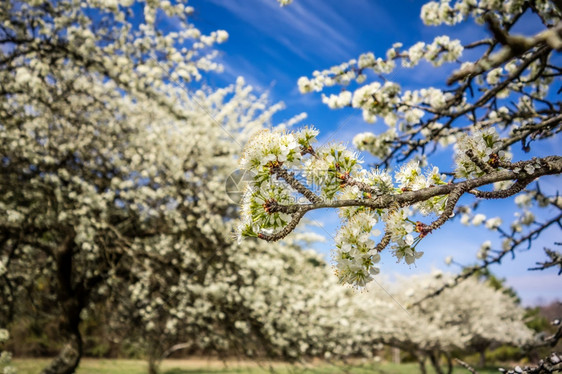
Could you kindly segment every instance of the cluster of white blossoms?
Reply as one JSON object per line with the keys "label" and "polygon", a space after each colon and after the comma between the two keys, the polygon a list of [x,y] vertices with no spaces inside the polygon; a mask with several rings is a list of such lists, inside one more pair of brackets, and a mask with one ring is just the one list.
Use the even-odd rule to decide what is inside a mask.
{"label": "cluster of white blossoms", "polygon": [[379,273],[379,269],[373,265],[380,261],[380,256],[375,247],[375,242],[369,237],[380,235],[380,231],[373,229],[378,220],[376,216],[370,212],[365,211],[353,214],[340,229],[336,235],[335,242],[337,249],[334,256],[337,263],[337,275],[341,283],[357,285],[363,287],[371,278],[371,276]]}
{"label": "cluster of white blossoms", "polygon": [[[475,17],[478,22],[483,23],[482,17],[486,12],[493,11],[497,11],[501,14],[504,21],[512,20],[514,16],[522,13],[525,6],[525,1],[519,0],[496,1],[494,0],[456,0],[453,5],[451,0],[442,0],[438,1],[431,1],[427,3],[422,7],[421,18],[426,25],[432,25],[437,26],[442,24],[453,25],[463,21],[469,16]],[[545,20],[549,20],[553,19],[556,12],[552,3],[547,0],[538,0],[534,6]]]}
{"label": "cluster of white blossoms", "polygon": [[423,99],[422,98],[422,102],[428,104],[433,109],[439,109],[443,108],[448,100],[452,98],[453,95],[451,93],[447,93],[435,88],[431,87],[429,88],[420,90],[419,93]]}
{"label": "cluster of white blossoms", "polygon": [[397,132],[395,128],[389,128],[388,130],[380,134],[376,134],[369,132],[358,133],[353,139],[353,144],[359,151],[367,151],[380,159],[384,159],[388,154],[390,150],[392,142],[397,138]]}
{"label": "cluster of white blossoms", "polygon": [[248,236],[257,236],[258,227],[269,233],[274,230],[282,228],[290,222],[290,215],[282,212],[269,212],[263,206],[267,206],[268,202],[275,201],[282,204],[288,204],[292,203],[291,194],[281,186],[278,185],[271,188],[262,188],[248,189],[245,193],[242,203],[242,209],[240,213],[240,218],[243,226],[241,228],[243,235]]}
{"label": "cluster of white blossoms", "polygon": [[277,163],[292,166],[298,164],[301,159],[301,147],[309,145],[311,140],[315,140],[318,131],[312,128],[304,129],[299,133],[283,132],[264,130],[256,133],[245,148],[244,153],[240,161],[240,167],[244,169],[254,168],[263,171],[268,171],[267,166],[272,163]]}
{"label": "cluster of white blossoms", "polygon": [[[237,234],[239,239],[244,236],[255,237],[271,240],[285,236],[294,229],[300,218],[298,209],[328,202],[347,201],[367,202],[371,199],[385,195],[396,195],[408,191],[415,191],[446,184],[445,176],[435,167],[423,171],[418,161],[410,162],[399,169],[393,176],[385,170],[364,170],[357,155],[340,144],[329,144],[313,149],[318,131],[310,127],[297,131],[264,131],[253,137],[247,144],[239,165],[252,173],[254,179],[247,185],[241,205],[241,216]],[[426,234],[409,218],[415,213],[439,215],[443,213],[448,195],[439,195],[414,204],[412,209],[373,209],[359,204],[340,207],[340,215],[344,221],[335,239],[336,251],[334,255],[338,276],[341,282],[363,287],[380,270],[374,265],[381,259],[373,239],[381,234],[382,228],[390,237],[393,252],[398,261],[403,260],[410,265],[424,253],[414,248]],[[302,172],[303,178],[297,178],[295,170]]]}
{"label": "cluster of white blossoms", "polygon": [[[446,62],[453,62],[458,60],[463,52],[463,47],[459,40],[450,38],[445,35],[436,37],[431,43],[418,42],[406,50],[401,43],[395,43],[386,53],[385,58],[377,57],[371,52],[362,54],[357,58],[321,71],[313,71],[313,78],[301,77],[297,81],[300,93],[317,92],[321,91],[326,87],[337,85],[346,86],[354,82],[360,84],[365,82],[368,72],[379,74],[390,74],[396,67],[396,60],[400,59],[403,67],[415,67],[423,58],[435,66],[439,66]],[[338,95],[333,95],[323,101],[328,105],[335,107]],[[351,97],[347,93],[342,98],[340,93],[339,107],[346,105],[344,98]],[[381,84],[377,86],[371,86],[369,90],[373,91],[379,88]],[[386,82],[391,86],[398,86],[394,82]]]}
{"label": "cluster of white blossoms", "polygon": [[[390,248],[399,263],[402,259],[409,265],[413,263],[424,254],[421,252],[416,251],[414,244],[417,244],[413,234],[417,226],[408,218],[411,214],[410,210],[406,209],[397,209],[399,210],[389,212],[385,220],[387,224],[386,228],[391,235],[391,240],[395,242]],[[417,238],[421,239],[421,235]]]}
{"label": "cluster of white blossoms", "polygon": [[358,154],[349,150],[341,144],[328,144],[315,150],[315,155],[307,157],[302,165],[304,169],[307,182],[315,190],[319,192],[322,199],[331,200],[341,191],[341,179],[342,175],[354,175],[361,170],[360,165],[362,162],[359,158]]}
{"label": "cluster of white blossoms", "polygon": [[439,2],[433,1],[427,3],[422,7],[421,14],[421,18],[426,25],[438,25],[442,23],[452,25],[461,21],[462,21],[464,15],[470,5],[476,5],[476,0],[470,1],[458,2],[455,7],[459,12],[454,12],[449,3],[449,1],[443,1]]}
{"label": "cluster of white blossoms", "polygon": [[[315,142],[318,131],[313,128],[305,128],[300,131],[296,132],[262,130],[254,135],[245,148],[239,164],[242,169],[251,170],[255,175],[252,182],[244,193],[241,214],[241,220],[239,231],[246,236],[256,236],[260,228],[264,229],[268,232],[284,227],[289,221],[289,216],[282,212],[271,212],[267,206],[272,202],[287,204],[294,202],[292,193],[283,187],[283,181],[272,178],[271,168],[284,166],[290,168],[302,163],[303,151],[307,149]],[[307,178],[313,182],[316,175],[309,173]],[[334,150],[334,155],[339,159],[343,155]],[[330,166],[326,164],[326,170]]]}
{"label": "cluster of white blossoms", "polygon": [[322,102],[328,105],[331,109],[341,108],[349,106],[352,101],[352,98],[355,99],[355,96],[352,97],[352,93],[348,91],[343,91],[337,95],[333,94],[329,96],[329,97],[323,94],[322,97]]}
{"label": "cluster of white blossoms", "polygon": [[500,227],[502,223],[502,218],[498,217],[487,218],[487,216],[481,213],[476,214],[472,214],[471,208],[464,206],[461,210],[461,217],[460,222],[464,225],[470,225],[479,226],[483,224],[487,229],[492,230],[496,230]]}
{"label": "cluster of white blossoms", "polygon": [[[313,72],[313,78],[301,77],[298,81],[299,90],[303,93],[315,91],[320,92],[326,87],[340,85],[347,88],[336,94],[322,95],[322,101],[333,109],[349,106],[363,110],[363,118],[368,122],[375,122],[377,117],[384,118],[385,123],[390,127],[394,127],[400,118],[411,124],[417,123],[424,116],[424,111],[416,106],[422,104],[434,109],[444,107],[446,100],[452,96],[434,88],[411,92],[407,91],[402,94],[399,84],[387,80],[382,84],[377,81],[361,85],[366,79],[368,70],[376,74],[387,74],[395,70],[395,59],[401,59],[403,67],[411,67],[416,66],[423,57],[436,66],[449,62],[455,61],[461,56],[463,48],[459,40],[452,40],[447,36],[435,37],[434,42],[427,44],[420,42],[405,51],[401,49],[402,43],[396,43],[386,54],[386,58],[376,58],[371,52],[360,55],[358,59],[354,59],[326,70]],[[347,89],[352,81],[359,85],[353,92]]]}
{"label": "cluster of white blossoms", "polygon": [[476,256],[479,260],[484,260],[488,258],[489,252],[491,250],[492,246],[492,244],[490,240],[486,240],[486,241],[482,243],[478,252]]}
{"label": "cluster of white blossoms", "polygon": [[475,131],[471,134],[459,133],[455,147],[455,160],[457,167],[456,174],[461,177],[476,177],[484,175],[487,171],[483,165],[484,164],[494,168],[501,162],[509,162],[511,159],[511,153],[502,149],[503,142],[499,135],[494,127]]}

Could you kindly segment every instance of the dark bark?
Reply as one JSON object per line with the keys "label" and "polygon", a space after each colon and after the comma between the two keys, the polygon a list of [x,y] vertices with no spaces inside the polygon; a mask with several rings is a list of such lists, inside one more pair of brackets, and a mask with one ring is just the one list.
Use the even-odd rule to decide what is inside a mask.
{"label": "dark bark", "polygon": [[50,363],[47,367],[42,370],[41,374],[70,374],[74,373],[80,361],[83,351],[81,334],[79,330],[80,318],[80,314],[85,304],[86,297],[85,290],[73,286],[73,259],[74,233],[68,235],[62,244],[53,253],[56,262],[57,280],[57,296],[59,305],[62,311],[62,321],[60,325],[61,336],[66,338],[66,343],[58,354]]}
{"label": "dark bark", "polygon": [[75,335],[72,335],[56,357],[52,360],[48,366],[42,370],[41,374],[70,374],[74,373],[80,361],[82,353],[82,341],[79,333]]}
{"label": "dark bark", "polygon": [[149,342],[147,347],[148,365],[148,374],[159,374],[160,364],[163,358],[162,353],[158,346],[158,343],[154,342]]}
{"label": "dark bark", "polygon": [[425,374],[427,373],[425,363],[425,356],[424,354],[420,352],[416,352],[413,350],[408,350],[409,353],[417,360],[421,374]]}
{"label": "dark bark", "polygon": [[151,356],[148,360],[148,370],[149,374],[158,374],[159,370],[159,364],[158,360],[157,360],[152,357]]}
{"label": "dark bark", "polygon": [[430,358],[431,363],[435,370],[437,374],[444,374],[440,366],[439,359],[439,354],[435,352],[431,352],[429,356]]}
{"label": "dark bark", "polygon": [[485,350],[486,349],[484,349],[479,352],[479,367],[484,367],[486,363]]}
{"label": "dark bark", "polygon": [[421,356],[418,357],[418,362],[421,374],[425,374],[427,373],[425,363],[425,357]]}
{"label": "dark bark", "polygon": [[449,353],[445,353],[445,355],[447,363],[447,374],[452,374],[453,370],[453,366],[452,359]]}

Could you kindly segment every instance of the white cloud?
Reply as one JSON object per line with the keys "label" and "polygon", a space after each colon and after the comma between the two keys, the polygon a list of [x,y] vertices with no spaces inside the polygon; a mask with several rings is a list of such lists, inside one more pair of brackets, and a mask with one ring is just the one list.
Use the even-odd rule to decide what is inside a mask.
{"label": "white cloud", "polygon": [[242,76],[248,84],[252,85],[258,92],[264,92],[268,90],[270,86],[275,84],[273,77],[276,79],[281,79],[292,80],[287,74],[274,66],[268,66],[267,71],[258,67],[250,60],[240,55],[232,55],[218,61],[224,68],[223,74],[228,78],[227,81],[235,81],[237,77]]}
{"label": "white cloud", "polygon": [[328,53],[333,56],[339,56],[339,60],[349,57],[351,48],[355,45],[353,39],[350,35],[353,29],[349,22],[340,15],[336,9],[327,6],[321,2],[295,2],[289,6],[281,9],[274,0],[262,0],[250,2],[211,0],[215,4],[228,10],[262,33],[276,40],[292,52],[305,60],[312,61],[320,54],[324,55]]}

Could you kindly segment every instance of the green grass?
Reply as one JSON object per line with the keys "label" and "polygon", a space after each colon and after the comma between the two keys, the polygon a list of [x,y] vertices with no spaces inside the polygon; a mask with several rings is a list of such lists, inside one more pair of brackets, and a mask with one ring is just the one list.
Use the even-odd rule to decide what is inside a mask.
{"label": "green grass", "polygon": [[[161,367],[161,374],[191,374],[202,373],[233,374],[263,374],[267,373],[290,374],[325,374],[338,373],[361,374],[373,373],[386,374],[400,374],[419,373],[418,365],[411,363],[401,364],[385,363],[373,363],[349,365],[340,364],[334,365],[323,363],[304,365],[292,365],[278,362],[274,363],[243,361],[230,361],[225,365],[221,361],[200,359],[202,360],[166,360]],[[147,362],[141,360],[107,359],[83,359],[76,374],[147,374]],[[18,370],[18,374],[37,374],[48,363],[49,359],[31,359],[16,359],[12,362]],[[469,374],[468,370],[456,366],[453,374]],[[478,370],[482,374],[498,373],[497,369]],[[434,374],[433,369],[428,365],[428,374]]]}

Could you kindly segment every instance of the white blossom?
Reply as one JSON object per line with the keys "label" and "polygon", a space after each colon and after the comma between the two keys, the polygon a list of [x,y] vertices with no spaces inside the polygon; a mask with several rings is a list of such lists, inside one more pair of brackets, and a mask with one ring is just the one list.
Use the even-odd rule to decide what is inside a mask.
{"label": "white blossom", "polygon": [[473,217],[472,222],[473,225],[477,226],[481,224],[486,220],[486,216],[484,214],[478,213],[480,214],[477,214]]}
{"label": "white blossom", "polygon": [[502,222],[502,219],[499,217],[493,217],[495,218],[490,218],[486,220],[485,226],[486,228],[491,230],[495,230],[499,228]]}

